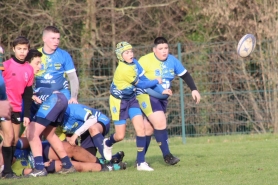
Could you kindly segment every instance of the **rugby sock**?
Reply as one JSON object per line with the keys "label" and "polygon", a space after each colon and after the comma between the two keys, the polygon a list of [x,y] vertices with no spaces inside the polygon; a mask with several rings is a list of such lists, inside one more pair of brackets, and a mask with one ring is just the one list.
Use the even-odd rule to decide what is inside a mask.
{"label": "rugby sock", "polygon": [[115,143],[116,143],[115,139],[114,138],[114,134],[111,134],[108,140],[106,140],[106,144],[109,148],[110,147]]}
{"label": "rugby sock", "polygon": [[151,141],[151,137],[153,136],[146,136],[146,141],[145,150],[145,154],[146,154]]}
{"label": "rugby sock", "polygon": [[44,166],[43,157],[41,156],[36,156],[35,158],[34,156],[35,169],[39,170],[43,170]]}
{"label": "rugby sock", "polygon": [[61,158],[62,166],[63,168],[67,169],[71,168],[72,164],[69,157],[67,156],[63,157],[65,158]]}
{"label": "rugby sock", "polygon": [[93,142],[98,149],[99,152],[102,158],[104,158],[103,151],[103,140],[104,138],[102,134],[98,133],[98,134],[92,137],[91,137]]}
{"label": "rugby sock", "polygon": [[166,129],[162,130],[156,130],[155,128],[154,133],[155,137],[158,144],[163,154],[163,157],[170,153],[168,143],[168,133]]}
{"label": "rugby sock", "polygon": [[4,164],[4,168],[3,172],[4,174],[11,173],[12,171],[11,167],[12,163],[11,165],[12,155],[12,147],[8,147],[2,146],[2,152]]}
{"label": "rugby sock", "polygon": [[144,148],[146,144],[146,137],[136,136],[137,153],[137,163],[140,164],[143,162],[145,162],[145,152]]}
{"label": "rugby sock", "polygon": [[96,163],[102,164],[101,163],[101,162],[99,158],[96,158]]}
{"label": "rugby sock", "polygon": [[16,149],[22,149],[23,147],[23,143],[21,139],[19,138],[16,145]]}
{"label": "rugby sock", "polygon": [[[12,157],[13,155],[14,156],[16,148],[16,146],[12,146]],[[13,157],[11,159],[11,163],[13,161]]]}

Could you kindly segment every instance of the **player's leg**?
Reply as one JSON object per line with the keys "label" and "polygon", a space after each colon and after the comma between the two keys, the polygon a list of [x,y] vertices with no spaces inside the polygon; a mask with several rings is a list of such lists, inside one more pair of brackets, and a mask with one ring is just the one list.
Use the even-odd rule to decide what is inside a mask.
{"label": "player's leg", "polygon": [[[97,122],[99,123],[95,124],[89,128],[89,132],[91,137],[91,139],[95,146],[98,150],[102,158],[104,158],[103,151],[103,145],[104,135],[106,135],[102,133],[106,133],[106,129],[107,130],[104,124]],[[110,123],[109,124],[110,126]]]}
{"label": "player's leg", "polygon": [[126,120],[119,120],[121,121],[116,121],[114,122],[115,128],[115,133],[110,135],[110,137],[103,140],[103,154],[106,160],[111,160],[112,158],[112,145],[123,140],[125,135],[126,126],[126,122],[123,122]]}
{"label": "player's leg", "polygon": [[43,131],[46,127],[45,125],[49,124],[49,121],[47,120],[39,119],[36,121],[40,121],[40,123],[38,122],[32,121],[27,128],[27,138],[29,142],[30,147],[34,158],[34,165],[35,163],[34,169],[37,170],[30,174],[35,177],[38,176],[44,176],[48,174],[44,173],[44,166],[42,154],[42,146],[40,136]]}
{"label": "player's leg", "polygon": [[[100,165],[102,164],[96,163],[84,162],[72,161],[72,163],[75,169],[79,172],[94,172],[105,171],[109,171],[123,169],[118,164],[114,165],[109,164],[105,165]],[[55,160],[55,170],[58,171],[62,168],[60,166],[62,165],[61,161],[57,160]]]}
{"label": "player's leg", "polygon": [[135,98],[134,100],[129,103],[131,103],[131,107],[129,110],[129,116],[131,120],[133,125],[136,132],[136,137],[137,155],[137,159],[136,157],[137,165],[137,170],[140,171],[153,171],[153,170],[145,161],[145,150],[146,140],[145,131],[142,113],[139,107],[138,101]]}
{"label": "player's leg", "polygon": [[57,154],[61,160],[63,165],[62,167],[63,167],[60,173],[68,173],[75,172],[75,170],[73,167],[69,157],[68,156],[64,148],[64,146],[62,142],[59,138],[55,133],[55,129],[57,128],[50,125],[48,125],[44,131],[43,134],[46,138],[46,139],[51,145],[51,146]]}
{"label": "player's leg", "polygon": [[[90,162],[95,163],[97,162],[97,158],[90,153],[88,151],[81,147],[77,145],[71,145],[67,142],[62,142],[64,148],[67,154],[70,158],[73,158],[78,161],[85,162]],[[48,158],[56,160],[56,159],[58,160],[59,158],[56,153],[51,147],[48,154],[49,157]]]}
{"label": "player's leg", "polygon": [[101,164],[97,163],[85,162],[81,162],[73,161],[73,164],[75,168],[78,172],[97,172],[102,170],[102,168]]}
{"label": "player's leg", "polygon": [[12,112],[11,119],[13,127],[14,133],[14,139],[12,145],[12,149],[13,155],[16,149],[16,145],[19,138],[20,128],[21,128],[20,123],[20,113],[18,112]]}
{"label": "player's leg", "polygon": [[12,166],[12,162],[13,152],[12,145],[14,138],[14,132],[11,120],[4,120],[2,121],[1,122],[1,128],[3,132],[3,136],[4,140],[3,141],[2,152],[4,164],[4,169],[2,172],[2,178],[16,178],[16,177],[13,172],[11,166]]}
{"label": "player's leg", "polygon": [[147,119],[148,118],[144,117],[144,123],[146,138],[145,152],[146,154],[149,147],[151,140],[152,135],[154,131],[154,128],[153,127]]}
{"label": "player's leg", "polygon": [[161,150],[163,155],[164,161],[168,164],[174,165],[180,161],[178,158],[173,156],[170,152],[168,142],[167,121],[165,113],[166,112],[167,100],[160,100],[150,96],[146,94],[142,94],[142,95],[137,96],[137,98],[140,104],[140,106],[142,110],[147,117],[149,121],[150,121],[154,128],[154,135],[158,144],[159,144]]}
{"label": "player's leg", "polygon": [[112,156],[112,145],[124,139],[126,127],[126,120],[128,117],[128,101],[117,99],[110,95],[109,100],[110,111],[112,115],[112,119],[114,123],[115,127],[115,133],[110,135],[110,137],[103,140],[103,154],[106,160],[111,160]]}

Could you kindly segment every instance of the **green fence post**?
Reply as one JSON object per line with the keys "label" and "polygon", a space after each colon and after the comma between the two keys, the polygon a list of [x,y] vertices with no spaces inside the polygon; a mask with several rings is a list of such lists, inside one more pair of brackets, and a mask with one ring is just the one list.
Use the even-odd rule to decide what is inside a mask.
{"label": "green fence post", "polygon": [[[186,143],[185,124],[185,115],[184,110],[185,112],[184,105],[184,93],[183,82],[181,78],[179,78],[180,94],[180,103],[181,101],[180,108],[181,115],[182,129],[182,139],[184,145]],[[180,62],[182,62],[181,51],[181,45],[182,44],[178,43],[178,58]]]}

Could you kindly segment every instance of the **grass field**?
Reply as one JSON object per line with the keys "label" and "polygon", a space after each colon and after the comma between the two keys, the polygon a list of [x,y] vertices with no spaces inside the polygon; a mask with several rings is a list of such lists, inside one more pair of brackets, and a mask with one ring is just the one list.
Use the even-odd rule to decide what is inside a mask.
{"label": "grass field", "polygon": [[162,159],[160,150],[153,139],[147,155],[147,161],[156,170],[152,172],[139,172],[133,167],[136,153],[135,148],[135,141],[127,140],[117,144],[113,147],[113,152],[124,150],[125,154],[124,161],[128,162],[128,168],[122,171],[108,172],[78,173],[67,175],[50,174],[46,177],[21,179],[17,180],[0,180],[0,184],[27,185],[47,184],[69,185],[94,184],[99,185],[103,184],[108,185],[170,185],[178,185],[182,184],[195,185],[228,185],[246,184],[255,185],[253,184],[264,185],[268,184],[272,185],[278,183],[278,135],[268,134],[263,135],[241,135],[187,138],[185,146],[180,138],[170,138],[170,148],[173,154],[179,157],[181,160],[176,166],[167,166]]}

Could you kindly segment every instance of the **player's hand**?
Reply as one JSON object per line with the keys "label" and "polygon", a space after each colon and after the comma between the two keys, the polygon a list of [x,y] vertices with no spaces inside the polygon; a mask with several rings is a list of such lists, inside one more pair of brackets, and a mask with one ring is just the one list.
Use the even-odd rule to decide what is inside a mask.
{"label": "player's hand", "polygon": [[201,97],[198,91],[197,90],[193,90],[192,92],[192,96],[196,103],[197,104],[200,102],[201,98]]}
{"label": "player's hand", "polygon": [[162,93],[162,94],[166,94],[172,96],[172,92],[171,89],[165,89]]}
{"label": "player's hand", "polygon": [[30,123],[30,119],[28,117],[24,117],[23,122],[24,127],[28,126]]}
{"label": "player's hand", "polygon": [[49,167],[51,162],[52,162],[52,159],[50,159],[50,160],[44,163],[45,168],[46,167]]}
{"label": "player's hand", "polygon": [[35,95],[33,95],[32,98],[35,103],[40,104],[42,103],[42,100],[40,99]]}
{"label": "player's hand", "polygon": [[74,134],[70,137],[67,137],[67,141],[72,145],[76,145],[76,143],[75,142],[78,137],[78,135]]}
{"label": "player's hand", "polygon": [[163,83],[162,82],[162,78],[161,77],[157,77],[159,78],[155,78],[157,79],[159,84]]}
{"label": "player's hand", "polygon": [[78,104],[78,102],[76,98],[71,97],[71,99],[67,102],[70,104]]}
{"label": "player's hand", "polygon": [[11,118],[12,107],[11,106],[9,102],[10,101],[5,100],[4,101],[0,101],[0,117],[2,117],[8,120],[12,119]]}

